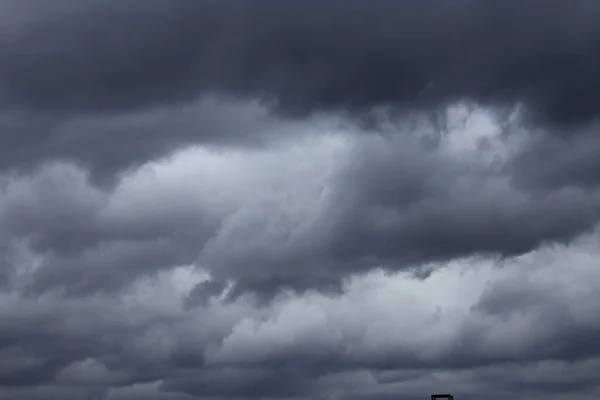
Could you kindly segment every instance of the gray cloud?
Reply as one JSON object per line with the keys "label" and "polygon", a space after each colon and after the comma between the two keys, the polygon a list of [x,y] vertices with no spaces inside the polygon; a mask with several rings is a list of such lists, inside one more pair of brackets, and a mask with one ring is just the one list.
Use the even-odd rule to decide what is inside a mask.
{"label": "gray cloud", "polygon": [[600,220],[599,158],[597,133],[600,7],[591,0],[554,1],[516,0],[329,1],[59,0],[0,0],[0,379],[0,399],[114,400],[341,399],[427,398],[431,391],[452,392],[460,399],[594,399],[600,394],[594,374],[600,359],[598,243]]}
{"label": "gray cloud", "polygon": [[[399,135],[388,137],[359,137],[333,180],[326,184],[313,180],[306,184],[306,193],[296,192],[297,182],[269,198],[267,205],[247,203],[243,210],[222,221],[218,231],[200,252],[200,263],[208,267],[217,279],[237,281],[233,296],[249,291],[274,294],[282,287],[300,291],[316,287],[335,292],[343,278],[352,273],[362,273],[375,267],[395,271],[418,266],[417,274],[424,264],[472,255],[508,257],[526,253],[548,242],[568,242],[593,228],[600,217],[597,188],[557,185],[541,190],[521,187],[519,173],[506,173],[506,163],[490,162],[480,150],[458,153],[444,145],[433,151],[416,140]],[[472,132],[479,132],[477,125]]]}
{"label": "gray cloud", "polygon": [[45,116],[32,111],[22,112],[6,111],[0,114],[0,127],[5,133],[2,138],[0,170],[15,170],[19,172],[29,172],[46,162],[61,161],[73,162],[90,170],[95,181],[102,184],[114,183],[116,175],[132,167],[136,167],[150,160],[163,157],[196,142],[201,142],[224,145],[261,145],[274,136],[274,132],[293,136],[295,130],[293,124],[283,127],[277,120],[268,117],[265,109],[254,104],[206,98],[183,105],[167,105],[127,113],[104,115],[83,115],[67,117],[54,113]]}
{"label": "gray cloud", "polygon": [[427,139],[436,129],[425,125],[405,136],[407,127],[394,125],[391,131],[364,135],[362,129],[336,131],[336,125],[305,125],[306,133],[264,148],[217,150],[195,147],[127,172],[113,188],[97,188],[86,171],[71,164],[55,163],[39,168],[34,175],[7,176],[0,215],[4,236],[17,238],[22,249],[20,257],[39,264],[24,283],[32,294],[61,288],[71,295],[118,291],[137,279],[177,266],[194,264],[210,272],[214,286],[198,287],[189,304],[206,302],[230,284],[229,299],[255,292],[261,300],[269,299],[286,289],[300,292],[316,289],[334,294],[341,292],[345,278],[377,268],[393,271],[410,270],[421,276],[428,273],[430,264],[468,256],[509,257],[527,253],[547,243],[567,243],[594,228],[600,216],[598,188],[578,185],[523,186],[523,174],[511,168],[521,162],[526,147],[511,145],[484,111],[470,116],[468,125],[457,125],[433,147]]}
{"label": "gray cloud", "polygon": [[435,0],[404,2],[385,1],[367,6],[358,1],[300,2],[288,3],[266,0],[258,4],[246,1],[197,3],[189,0],[136,2],[76,2],[65,0],[48,7],[33,1],[20,6],[14,1],[6,2],[4,29],[12,35],[2,43],[6,57],[1,70],[5,87],[5,102],[29,108],[108,110],[189,98],[201,91],[223,91],[231,94],[272,98],[285,110],[303,111],[334,107],[367,108],[377,104],[420,105],[427,106],[465,98],[481,101],[524,101],[543,116],[560,122],[592,117],[597,108],[597,21],[600,10],[592,0],[578,0],[567,5],[559,1],[503,1],[491,0],[447,2]]}
{"label": "gray cloud", "polygon": [[[592,121],[598,107],[598,63],[597,22],[600,10],[593,0],[562,1],[462,0],[451,4],[437,0],[403,2],[385,1],[367,6],[362,2],[331,0],[326,4],[315,0],[293,3],[264,0],[259,4],[241,0],[231,2],[178,0],[78,2],[61,0],[50,6],[38,0],[25,2],[4,0],[0,27],[6,34],[0,43],[3,59],[0,69],[0,99],[3,105],[0,123],[4,132],[0,168],[28,167],[42,159],[69,158],[90,167],[104,180],[121,170],[195,142],[252,143],[269,122],[264,120],[266,110],[210,104],[214,96],[235,102],[244,99],[256,100],[282,115],[292,116],[341,111],[354,118],[384,106],[396,111],[437,109],[461,100],[494,106],[522,104],[528,119],[561,128],[555,132],[568,135],[572,125]],[[189,106],[200,98],[201,106]]]}
{"label": "gray cloud", "polygon": [[74,398],[78,396],[106,399],[149,398],[163,399],[226,398],[305,398],[340,397],[377,398],[395,395],[410,398],[426,397],[431,390],[450,391],[463,398],[477,398],[488,392],[495,400],[519,396],[560,399],[575,395],[594,397],[599,389],[593,373],[599,360],[597,313],[598,309],[597,238],[597,233],[568,247],[549,247],[519,258],[507,260],[500,270],[493,261],[461,260],[431,274],[427,280],[416,280],[407,275],[384,276],[376,273],[349,281],[344,294],[333,298],[317,294],[286,296],[262,309],[242,300],[231,302],[214,301],[201,307],[187,308],[184,301],[202,277],[191,269],[172,270],[140,282],[118,296],[98,296],[73,300],[55,294],[36,299],[21,296],[17,290],[2,290],[0,372],[3,383],[0,398],[40,398],[44,392],[51,398]]}
{"label": "gray cloud", "polygon": [[527,142],[516,157],[511,167],[517,177],[517,184],[523,187],[546,190],[562,186],[577,186],[589,188],[597,188],[600,176],[599,171],[597,148],[598,148],[598,124],[593,124],[585,128],[572,131],[573,135],[565,137],[551,137],[541,132],[527,132]]}

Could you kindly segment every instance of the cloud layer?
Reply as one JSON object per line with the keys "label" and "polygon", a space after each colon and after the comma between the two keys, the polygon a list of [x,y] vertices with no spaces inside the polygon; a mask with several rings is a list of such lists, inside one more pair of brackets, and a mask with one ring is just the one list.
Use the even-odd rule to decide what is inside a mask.
{"label": "cloud layer", "polygon": [[597,111],[600,105],[600,8],[593,0],[523,0],[319,1],[67,0],[0,0],[0,331],[0,399],[181,400],[208,399],[423,399],[434,391],[454,393],[459,399],[597,399],[600,389],[593,374],[600,362],[598,310],[599,274],[600,164]]}
{"label": "cloud layer", "polygon": [[477,398],[488,392],[491,398],[531,397],[564,399],[575,393],[592,398],[598,394],[594,371],[598,363],[598,296],[600,281],[596,272],[597,238],[595,234],[569,247],[546,248],[505,263],[500,270],[492,261],[465,259],[450,263],[422,282],[405,275],[372,274],[347,282],[344,295],[332,297],[316,294],[286,296],[262,309],[241,300],[226,303],[217,298],[192,308],[183,306],[194,285],[206,278],[184,266],[138,282],[122,295],[70,300],[51,293],[39,298],[24,297],[14,290],[2,294],[3,348],[3,395],[7,398],[38,398],[57,392],[56,398],[91,398],[126,399],[149,398],[232,398],[361,397],[400,396],[417,399],[427,395],[433,388],[450,391],[463,398]]}
{"label": "cloud layer", "polygon": [[593,120],[598,106],[598,23],[600,11],[593,0],[558,1],[485,0],[382,2],[365,5],[363,1],[313,0],[294,3],[263,0],[259,4],[242,0],[228,2],[180,0],[78,2],[69,0],[55,2],[4,0],[0,28],[4,32],[0,47],[4,55],[0,70],[0,100],[3,106],[0,123],[3,129],[2,154],[3,166],[26,165],[40,158],[67,157],[110,171],[193,141],[227,140],[221,131],[231,131],[228,136],[247,141],[258,130],[239,130],[252,119],[251,111],[182,106],[186,101],[213,95],[261,101],[285,115],[304,115],[326,111],[349,112],[353,117],[368,114],[378,107],[391,107],[394,111],[429,110],[460,100],[505,107],[521,105],[532,121],[570,126]]}
{"label": "cloud layer", "polygon": [[324,108],[362,108],[380,104],[430,106],[453,100],[524,102],[546,118],[556,121],[573,121],[592,116],[597,108],[598,28],[599,9],[593,1],[532,1],[462,0],[451,3],[438,0],[400,2],[386,1],[366,5],[359,0],[321,2],[314,0],[293,3],[265,0],[258,3],[240,0],[225,3],[212,0],[200,3],[189,0],[137,2],[133,1],[83,2],[62,0],[50,7],[37,0],[24,3],[6,0],[4,29],[11,35],[2,45],[8,57],[1,70],[7,88],[5,101],[28,108],[64,108],[105,110],[184,99],[200,91],[216,91],[248,96],[263,96],[285,110],[309,111]]}

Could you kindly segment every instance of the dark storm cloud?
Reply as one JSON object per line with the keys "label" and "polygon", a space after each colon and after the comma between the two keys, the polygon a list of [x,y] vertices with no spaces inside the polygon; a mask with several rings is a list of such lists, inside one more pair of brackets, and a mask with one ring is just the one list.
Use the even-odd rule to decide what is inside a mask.
{"label": "dark storm cloud", "polygon": [[[247,0],[0,0],[0,400],[99,400],[356,399],[427,398],[433,389],[452,392],[460,399],[596,399],[600,392],[594,373],[600,365],[600,283],[597,265],[600,212],[600,177],[596,114],[600,106],[600,8],[595,0],[425,0],[415,1],[309,0],[303,1]],[[453,128],[453,107],[463,102],[473,107],[475,116]]]}
{"label": "dark storm cloud", "polygon": [[[252,141],[263,123],[234,116],[235,110],[215,110],[206,105],[187,113],[177,108],[210,94],[233,99],[257,99],[288,116],[324,111],[348,111],[354,117],[379,106],[388,106],[395,110],[431,109],[460,100],[496,105],[523,104],[535,120],[560,124],[592,120],[600,103],[600,50],[599,33],[600,9],[594,0],[533,0],[385,1],[372,2],[331,0],[294,2],[222,0],[84,1],[61,0],[54,2],[8,0],[2,3],[1,29],[0,98],[4,112],[0,120],[4,133],[0,143],[1,167],[28,166],[42,159],[71,158],[95,170],[102,179],[120,170],[194,141]],[[153,113],[162,107],[163,121]]]}
{"label": "dark storm cloud", "polygon": [[[63,309],[57,307],[60,303],[50,298],[11,304],[12,308],[8,313],[4,309],[2,315],[2,333],[3,337],[1,373],[3,388],[33,387],[56,383],[59,378],[59,373],[74,363],[81,360],[99,358],[103,360],[110,360],[111,354],[131,352],[127,348],[128,344],[117,338],[124,334],[135,334],[136,328],[129,329],[124,322],[128,316],[110,310],[110,303],[99,304],[83,301],[78,305],[62,303]],[[144,331],[146,324],[140,324],[138,331]],[[11,302],[12,298],[5,296],[2,300]],[[87,316],[81,314],[82,309],[91,314]],[[112,378],[117,383],[119,378],[118,374]],[[108,375],[107,382],[99,384],[106,384],[112,380]]]}
{"label": "dark storm cloud", "polygon": [[4,88],[4,103],[11,108],[108,111],[192,98],[198,92],[214,91],[273,100],[282,111],[301,112],[335,108],[366,109],[386,103],[402,107],[428,107],[463,98],[486,102],[523,102],[542,118],[557,122],[571,122],[593,117],[599,104],[598,88],[600,7],[593,0],[551,1],[532,0],[382,1],[367,4],[357,0],[282,2],[270,0],[250,1],[99,1],[78,2],[63,0],[53,4],[6,2],[4,29],[8,34],[2,42],[4,56],[0,71]]}
{"label": "dark storm cloud", "polygon": [[200,397],[222,397],[235,399],[244,398],[248,399],[263,398],[291,398],[310,395],[314,382],[308,371],[289,371],[282,367],[278,370],[269,368],[253,368],[204,370],[201,374],[166,381],[161,389],[170,392],[176,392],[186,393]]}
{"label": "dark storm cloud", "polygon": [[186,307],[194,307],[199,305],[206,306],[211,299],[221,295],[225,290],[227,286],[225,282],[214,280],[211,279],[197,284],[191,292],[186,300]]}
{"label": "dark storm cloud", "polygon": [[0,143],[0,170],[15,170],[20,173],[29,172],[45,162],[59,160],[71,161],[91,170],[92,178],[99,183],[114,183],[114,176],[123,170],[163,156],[198,141],[216,144],[264,144],[266,137],[275,130],[290,133],[290,128],[283,129],[276,120],[267,118],[266,111],[253,103],[225,102],[214,99],[203,99],[184,105],[166,105],[161,108],[152,108],[129,113],[96,116],[86,115],[69,118],[55,114],[10,111],[0,112],[0,128],[3,133]]}
{"label": "dark storm cloud", "polygon": [[600,181],[600,126],[596,123],[584,128],[571,130],[572,135],[562,136],[551,136],[544,132],[535,131],[527,133],[527,142],[517,154],[510,167],[515,177],[515,183],[521,187],[536,190],[547,190],[558,187],[575,186],[591,188],[597,188]]}

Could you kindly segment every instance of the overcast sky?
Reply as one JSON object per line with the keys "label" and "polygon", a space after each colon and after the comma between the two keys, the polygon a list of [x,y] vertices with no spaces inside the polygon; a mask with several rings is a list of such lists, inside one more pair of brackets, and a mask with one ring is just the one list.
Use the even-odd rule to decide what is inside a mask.
{"label": "overcast sky", "polygon": [[432,392],[454,393],[456,400],[588,400],[600,398],[600,122],[600,2],[589,0],[0,0],[0,400],[426,400]]}

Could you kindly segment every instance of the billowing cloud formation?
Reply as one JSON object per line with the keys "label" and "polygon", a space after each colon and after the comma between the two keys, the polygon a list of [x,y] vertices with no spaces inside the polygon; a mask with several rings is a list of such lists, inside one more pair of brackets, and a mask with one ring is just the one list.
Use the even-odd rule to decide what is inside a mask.
{"label": "billowing cloud formation", "polygon": [[[123,175],[119,184],[111,189],[95,188],[84,171],[68,164],[49,164],[27,178],[7,178],[3,199],[2,228],[6,237],[18,237],[42,265],[33,272],[29,288],[35,292],[62,287],[72,294],[118,290],[139,277],[171,266],[195,263],[209,272],[215,281],[205,289],[212,293],[232,282],[232,297],[251,291],[271,298],[281,289],[338,291],[346,277],[380,267],[392,271],[416,268],[422,272],[422,265],[475,255],[507,257],[524,254],[550,241],[564,243],[593,229],[600,217],[600,194],[595,187],[560,185],[550,189],[522,188],[516,175],[505,166],[521,154],[518,146],[504,140],[491,118],[481,111],[469,116],[467,125],[458,125],[433,148],[429,144],[427,127],[406,136],[395,130],[366,136],[353,130],[334,131],[335,124],[321,128],[305,125],[314,132],[264,148],[223,150],[218,153],[197,146]],[[457,120],[465,111],[459,107],[448,112]]]}
{"label": "billowing cloud formation", "polygon": [[502,106],[521,104],[533,120],[568,126],[593,119],[599,104],[598,89],[600,9],[594,0],[550,1],[533,0],[381,1],[368,4],[358,0],[282,2],[272,0],[223,2],[214,0],[88,1],[59,0],[54,2],[6,0],[2,2],[1,31],[0,98],[4,110],[0,117],[2,166],[23,166],[40,158],[67,157],[109,171],[147,159],[193,141],[247,139],[259,129],[239,130],[253,118],[250,110],[234,110],[207,104],[199,109],[181,103],[214,95],[262,101],[287,115],[303,115],[330,110],[361,114],[386,105],[396,110],[424,110],[463,100]]}
{"label": "billowing cloud formation", "polygon": [[597,239],[596,233],[568,247],[546,248],[506,262],[500,270],[490,261],[464,259],[449,264],[422,282],[405,275],[386,276],[375,272],[347,283],[345,295],[330,297],[317,294],[286,296],[266,308],[257,308],[243,301],[223,302],[217,298],[196,308],[183,307],[195,283],[206,279],[186,266],[140,281],[120,296],[98,296],[70,301],[52,293],[36,299],[21,296],[15,288],[2,293],[3,392],[5,398],[42,398],[44,393],[57,393],[55,398],[89,398],[128,399],[147,398],[168,399],[212,397],[223,398],[359,397],[400,396],[419,399],[435,388],[449,390],[463,398],[476,398],[487,392],[493,399],[516,395],[531,398],[566,398],[575,394],[591,399],[599,393],[595,376],[599,354],[598,295],[600,282],[596,271]]}
{"label": "billowing cloud formation", "polygon": [[[4,176],[0,218],[3,241],[2,356],[6,366],[0,371],[5,398],[62,398],[136,399],[372,397],[401,395],[420,399],[436,387],[472,399],[488,392],[500,400],[517,394],[534,398],[597,395],[597,385],[589,372],[597,365],[597,253],[598,189],[578,184],[526,187],[510,167],[527,146],[519,136],[503,137],[486,112],[476,112],[432,144],[433,127],[424,125],[412,135],[397,134],[406,127],[396,124],[390,130],[366,135],[358,128],[339,130],[339,124],[305,125],[305,133],[265,147],[209,149],[195,146],[125,173],[114,188],[95,187],[84,169],[68,163],[49,163],[31,173]],[[466,111],[460,107],[449,111],[458,122]]]}
{"label": "billowing cloud formation", "polygon": [[594,1],[506,0],[339,1],[150,0],[144,1],[0,0],[0,399],[181,400],[208,399],[423,399],[433,391],[454,393],[458,399],[594,399],[600,394],[594,371],[600,366],[598,310],[599,300],[600,159],[597,113],[600,102],[600,8]]}

